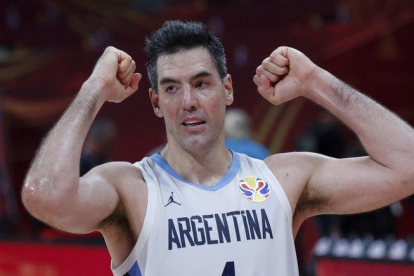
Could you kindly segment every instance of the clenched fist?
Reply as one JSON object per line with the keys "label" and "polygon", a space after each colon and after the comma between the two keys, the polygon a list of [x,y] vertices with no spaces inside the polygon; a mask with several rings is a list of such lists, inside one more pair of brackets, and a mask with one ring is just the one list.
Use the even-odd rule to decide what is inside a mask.
{"label": "clenched fist", "polygon": [[300,96],[306,96],[309,89],[309,82],[315,70],[319,68],[311,60],[298,50],[287,47],[279,47],[267,58],[263,60],[262,64],[256,69],[256,74],[253,79],[259,93],[270,102],[277,105],[293,99]]}
{"label": "clenched fist", "polygon": [[98,61],[89,80],[98,80],[104,82],[104,90],[107,94],[107,101],[119,103],[137,91],[139,82],[142,76],[140,73],[134,73],[136,68],[135,61],[126,53],[111,46],[106,48],[103,54]]}

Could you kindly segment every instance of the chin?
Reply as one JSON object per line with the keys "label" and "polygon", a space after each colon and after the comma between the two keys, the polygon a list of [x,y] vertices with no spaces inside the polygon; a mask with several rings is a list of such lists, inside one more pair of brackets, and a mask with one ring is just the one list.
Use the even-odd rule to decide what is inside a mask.
{"label": "chin", "polygon": [[191,137],[194,139],[188,139],[181,144],[181,146],[188,152],[197,154],[196,153],[204,152],[211,148],[214,144],[216,142],[209,139],[208,140],[204,137],[200,139],[195,137]]}

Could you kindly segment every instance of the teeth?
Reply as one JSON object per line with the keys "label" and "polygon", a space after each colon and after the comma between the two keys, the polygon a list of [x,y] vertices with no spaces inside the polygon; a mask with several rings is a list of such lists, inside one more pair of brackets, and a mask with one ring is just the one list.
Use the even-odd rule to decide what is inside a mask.
{"label": "teeth", "polygon": [[189,121],[182,123],[185,125],[192,125],[201,124],[204,122],[202,121]]}

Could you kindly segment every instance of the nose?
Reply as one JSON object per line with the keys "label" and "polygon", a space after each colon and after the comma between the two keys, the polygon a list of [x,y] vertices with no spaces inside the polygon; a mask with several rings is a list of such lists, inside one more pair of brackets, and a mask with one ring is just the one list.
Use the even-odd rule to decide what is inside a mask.
{"label": "nose", "polygon": [[188,86],[186,86],[183,90],[182,103],[183,109],[187,111],[193,111],[198,109],[198,101],[197,96],[195,93],[194,89]]}

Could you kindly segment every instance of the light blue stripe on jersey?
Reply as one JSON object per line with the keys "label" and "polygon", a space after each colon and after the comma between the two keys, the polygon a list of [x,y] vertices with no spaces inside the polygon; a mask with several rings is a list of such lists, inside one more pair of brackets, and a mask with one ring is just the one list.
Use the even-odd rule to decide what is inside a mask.
{"label": "light blue stripe on jersey", "polygon": [[219,182],[213,186],[208,186],[204,185],[196,184],[189,182],[182,177],[170,167],[166,161],[159,153],[155,154],[150,157],[153,161],[169,174],[173,177],[181,181],[191,185],[195,187],[209,191],[216,191],[225,186],[236,176],[240,168],[240,158],[238,153],[231,151],[233,156],[232,163],[231,167]]}
{"label": "light blue stripe on jersey", "polygon": [[131,276],[142,276],[140,269],[138,265],[138,264],[137,260],[131,268],[126,275]]}

